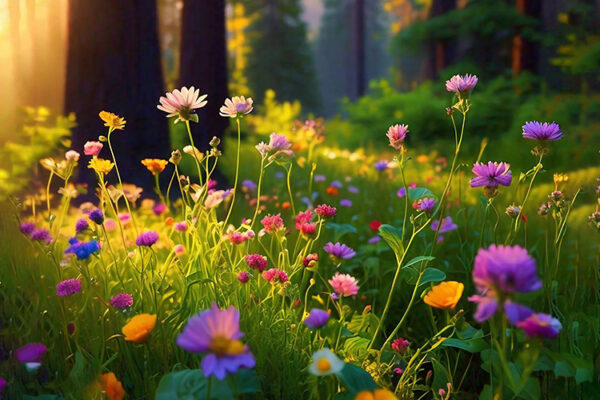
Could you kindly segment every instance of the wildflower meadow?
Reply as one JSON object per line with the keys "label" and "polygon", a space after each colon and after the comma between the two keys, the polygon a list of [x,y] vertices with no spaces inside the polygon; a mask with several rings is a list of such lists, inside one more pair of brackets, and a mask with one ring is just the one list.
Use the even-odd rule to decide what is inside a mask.
{"label": "wildflower meadow", "polygon": [[[411,139],[421,134],[399,120],[386,131],[374,132],[371,140],[387,145],[386,152],[353,152],[335,147],[319,119],[296,123],[287,134],[247,135],[248,121],[256,112],[252,98],[230,97],[220,108],[220,116],[231,123],[231,136],[195,144],[192,133],[210,101],[200,88],[182,87],[156,99],[157,107],[168,118],[182,145],[168,159],[140,158],[139,169],[155,188],[150,192],[122,180],[115,149],[127,134],[128,118],[100,109],[96,124],[106,132],[84,145],[36,161],[46,182],[5,196],[1,215],[0,268],[0,394],[6,399],[329,399],[380,400],[403,399],[502,399],[597,398],[599,282],[600,181],[565,172],[546,160],[558,152],[570,129],[556,121],[522,121],[522,129],[508,132],[531,154],[519,161],[509,148],[498,158],[489,160],[485,141],[476,154],[463,152],[462,142],[471,141],[470,114],[479,105],[470,97],[483,83],[474,75],[455,75],[447,80],[448,108],[439,110],[455,146],[448,157],[426,155],[411,148]],[[77,169],[91,169],[95,175],[95,185],[87,188],[72,182]],[[214,172],[222,168],[224,179],[220,183]]]}

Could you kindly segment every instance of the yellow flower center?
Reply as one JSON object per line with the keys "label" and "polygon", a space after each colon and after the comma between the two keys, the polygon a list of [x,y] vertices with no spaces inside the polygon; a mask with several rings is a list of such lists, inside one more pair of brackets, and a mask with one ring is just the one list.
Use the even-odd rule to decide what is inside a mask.
{"label": "yellow flower center", "polygon": [[324,358],[321,358],[317,363],[316,365],[318,370],[321,372],[328,372],[331,368],[331,364],[328,359]]}
{"label": "yellow flower center", "polygon": [[244,346],[242,342],[238,340],[232,340],[225,337],[221,335],[216,335],[212,340],[209,347],[212,352],[216,354],[221,356],[226,355],[231,355],[242,354],[245,350]]}

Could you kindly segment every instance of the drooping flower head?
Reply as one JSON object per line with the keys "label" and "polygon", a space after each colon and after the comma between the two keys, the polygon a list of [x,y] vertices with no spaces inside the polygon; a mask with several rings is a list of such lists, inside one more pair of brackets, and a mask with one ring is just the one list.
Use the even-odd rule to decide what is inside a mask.
{"label": "drooping flower head", "polygon": [[478,81],[478,79],[476,75],[465,74],[464,76],[458,75],[454,75],[451,79],[446,81],[446,90],[449,92],[453,92],[461,96],[468,96],[476,85]]}
{"label": "drooping flower head", "polygon": [[111,298],[110,301],[111,306],[115,308],[120,309],[130,308],[133,304],[133,298],[130,294],[126,293],[119,293]]}
{"label": "drooping flower head", "polygon": [[531,121],[525,123],[522,127],[523,132],[522,133],[523,138],[541,141],[554,141],[562,139],[562,132],[559,125],[554,122],[550,123],[545,122],[543,123],[536,121]]}
{"label": "drooping flower head", "polygon": [[159,234],[155,231],[150,231],[152,230],[141,233],[136,239],[136,245],[139,246],[147,246],[147,247],[151,246],[157,242],[159,238]]}
{"label": "drooping flower head", "polygon": [[82,282],[77,279],[68,279],[58,283],[56,286],[56,294],[61,297],[66,297],[80,292],[81,290]]}
{"label": "drooping flower head", "polygon": [[159,159],[154,159],[146,158],[141,161],[142,164],[154,175],[160,174],[165,168],[168,163],[168,161],[167,160]]}
{"label": "drooping flower head", "polygon": [[470,187],[485,187],[489,193],[486,193],[486,196],[491,197],[497,193],[496,189],[499,185],[510,186],[512,179],[510,168],[510,164],[503,162],[490,162],[486,163],[488,164],[476,162],[473,167],[472,171],[476,176],[470,180]]}
{"label": "drooping flower head", "polygon": [[100,111],[99,116],[105,123],[103,125],[109,127],[110,130],[123,130],[126,123],[125,119],[113,113],[105,111]]}
{"label": "drooping flower head", "polygon": [[84,144],[84,154],[90,156],[98,156],[100,152],[103,147],[102,143],[98,141],[89,141]]}
{"label": "drooping flower head", "polygon": [[308,317],[304,319],[304,324],[308,327],[312,329],[318,329],[326,325],[329,319],[329,313],[326,311],[314,308],[310,312]]}
{"label": "drooping flower head", "polygon": [[325,348],[314,353],[312,357],[312,362],[309,366],[309,372],[314,375],[319,376],[323,376],[340,373],[344,366],[346,364],[327,348]]}
{"label": "drooping flower head", "polygon": [[444,233],[455,230],[459,227],[455,224],[450,216],[446,216],[442,221],[441,227],[440,228],[439,225],[439,220],[434,220],[431,224],[431,226],[430,226],[432,230],[437,231],[439,227],[439,233]]}
{"label": "drooping flower head", "polygon": [[239,312],[232,306],[225,310],[220,310],[214,302],[211,309],[203,311],[199,314],[190,318],[182,333],[177,337],[177,345],[186,350],[193,353],[207,353],[201,363],[202,371],[206,377],[214,376],[220,380],[224,380],[228,372],[232,374],[242,368],[253,368],[256,362],[249,348],[240,341],[244,335],[239,329]]}
{"label": "drooping flower head", "polygon": [[183,87],[172,92],[167,92],[165,96],[160,97],[159,102],[161,104],[156,107],[160,110],[168,113],[167,117],[175,117],[176,115],[175,123],[182,121],[189,121],[198,122],[198,118],[194,111],[195,110],[204,107],[207,103],[206,99],[207,95],[200,96],[200,91],[192,86],[191,88]]}
{"label": "drooping flower head", "polygon": [[398,150],[402,149],[405,138],[408,131],[408,126],[404,124],[400,125],[401,124],[397,124],[389,127],[386,135],[389,140],[389,145],[395,149]]}
{"label": "drooping flower head", "polygon": [[336,293],[340,296],[347,297],[352,296],[357,294],[359,287],[355,278],[347,274],[343,274],[336,272],[334,276],[328,281]]}
{"label": "drooping flower head", "polygon": [[144,342],[155,327],[157,316],[145,313],[143,314],[139,314],[135,316],[122,328],[122,332],[125,337],[124,340],[139,343]]}
{"label": "drooping flower head", "polygon": [[429,306],[441,309],[454,309],[463,294],[464,288],[464,284],[454,281],[446,281],[434,286],[426,295],[423,300]]}
{"label": "drooping flower head", "polygon": [[328,242],[324,247],[324,250],[332,256],[338,259],[349,259],[355,257],[356,253],[353,249],[344,244]]}
{"label": "drooping flower head", "polygon": [[252,98],[247,98],[247,99],[243,96],[235,96],[230,99],[228,97],[225,101],[225,105],[221,106],[219,114],[224,117],[236,118],[250,113],[253,109],[253,102]]}

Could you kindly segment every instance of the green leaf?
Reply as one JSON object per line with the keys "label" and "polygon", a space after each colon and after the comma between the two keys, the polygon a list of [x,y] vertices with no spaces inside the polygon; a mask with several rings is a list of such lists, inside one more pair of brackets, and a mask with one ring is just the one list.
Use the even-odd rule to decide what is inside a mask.
{"label": "green leaf", "polygon": [[442,346],[449,347],[458,348],[466,351],[472,353],[476,353],[480,352],[485,349],[489,348],[489,345],[484,339],[478,338],[463,340],[455,338],[450,338],[443,341]]}
{"label": "green leaf", "polygon": [[431,197],[437,199],[437,198],[432,191],[426,188],[418,187],[416,188],[409,188],[408,191],[408,196],[410,201],[416,201],[422,198],[429,197]]}
{"label": "green leaf", "polygon": [[434,268],[427,268],[424,272],[419,286],[422,286],[429,283],[434,282],[440,282],[446,279],[446,274],[442,271],[438,269]]}
{"label": "green leaf", "polygon": [[[188,369],[170,373],[162,377],[157,388],[156,393],[155,400],[202,400],[207,399],[209,381],[199,369]],[[234,399],[233,392],[229,387],[226,380],[221,381],[211,377],[210,382],[210,398],[224,400]]]}
{"label": "green leaf", "polygon": [[260,381],[254,369],[240,369],[236,374],[232,375],[231,380],[233,388],[234,394],[244,394],[261,393]]}
{"label": "green leaf", "polygon": [[554,368],[554,375],[557,377],[575,377],[576,371],[576,369],[568,362],[564,360],[560,360],[555,363]]}
{"label": "green leaf", "polygon": [[401,229],[392,226],[390,225],[384,224],[380,226],[378,231],[380,235],[392,249],[396,255],[397,259],[401,258],[404,252],[404,248],[402,242],[402,233]]}
{"label": "green leaf", "polygon": [[435,260],[435,257],[431,256],[417,256],[412,259],[405,264],[404,263],[403,268],[408,267],[421,262],[430,261]]}
{"label": "green leaf", "polygon": [[343,368],[338,374],[338,376],[350,392],[355,393],[362,391],[369,390],[371,391],[377,388],[377,386],[370,374],[365,371],[361,368],[352,364],[346,363]]}
{"label": "green leaf", "polygon": [[370,339],[365,338],[359,336],[355,337],[349,338],[344,342],[344,350],[354,356],[360,359],[364,358],[367,353],[367,348],[370,342]]}
{"label": "green leaf", "polygon": [[338,241],[345,235],[349,233],[357,233],[357,229],[352,225],[348,224],[341,224],[329,222],[324,226],[327,226],[325,227],[334,231],[333,240],[334,241]]}

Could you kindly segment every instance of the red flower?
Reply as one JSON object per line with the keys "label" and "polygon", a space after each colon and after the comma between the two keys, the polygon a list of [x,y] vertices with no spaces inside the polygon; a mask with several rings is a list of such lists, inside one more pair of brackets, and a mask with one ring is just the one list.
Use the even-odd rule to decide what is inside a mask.
{"label": "red flower", "polygon": [[372,231],[377,231],[382,224],[382,223],[376,220],[374,220],[370,222],[369,227]]}

